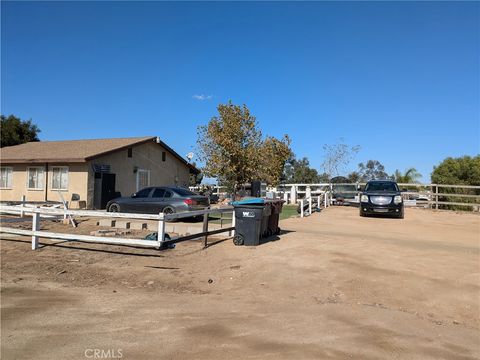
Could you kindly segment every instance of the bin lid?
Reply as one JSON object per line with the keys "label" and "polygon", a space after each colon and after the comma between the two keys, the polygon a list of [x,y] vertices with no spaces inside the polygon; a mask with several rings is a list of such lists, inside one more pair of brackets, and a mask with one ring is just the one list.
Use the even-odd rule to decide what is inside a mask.
{"label": "bin lid", "polygon": [[252,198],[248,199],[245,199],[233,202],[232,205],[263,205],[265,202],[265,200],[261,198]]}

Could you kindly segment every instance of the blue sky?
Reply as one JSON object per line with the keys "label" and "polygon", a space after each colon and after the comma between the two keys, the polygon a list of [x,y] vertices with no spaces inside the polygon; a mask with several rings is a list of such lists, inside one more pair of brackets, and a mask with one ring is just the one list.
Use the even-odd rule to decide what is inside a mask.
{"label": "blue sky", "polygon": [[346,143],[361,146],[361,150],[349,166],[350,171],[361,161],[377,159],[385,165],[388,172],[414,166],[428,179],[433,167],[447,156],[475,155],[479,153],[480,7],[479,2],[246,2],[177,2],[4,2],[2,6],[1,85],[1,112],[33,120],[42,129],[41,140],[50,140],[157,135],[183,155],[195,149],[197,125],[205,124],[216,112],[216,105],[230,100],[238,104],[245,103],[256,116],[264,133],[280,137],[289,133],[297,157],[307,156],[318,170],[323,158],[322,145],[344,138]]}

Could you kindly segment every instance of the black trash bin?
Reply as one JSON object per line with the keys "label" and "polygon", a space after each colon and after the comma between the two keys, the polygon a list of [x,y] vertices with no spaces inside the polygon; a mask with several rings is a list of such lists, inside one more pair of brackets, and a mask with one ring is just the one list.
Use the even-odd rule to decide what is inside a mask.
{"label": "black trash bin", "polygon": [[279,223],[279,216],[282,211],[284,201],[282,200],[270,200],[269,202],[271,206],[271,213],[268,220],[268,236],[281,234],[280,233],[281,229],[280,230]]}
{"label": "black trash bin", "polygon": [[271,204],[261,199],[247,199],[249,200],[238,201],[233,203],[235,214],[235,235],[233,241],[235,245],[255,246],[259,245],[261,238],[268,236],[268,229],[269,219],[271,212]]}

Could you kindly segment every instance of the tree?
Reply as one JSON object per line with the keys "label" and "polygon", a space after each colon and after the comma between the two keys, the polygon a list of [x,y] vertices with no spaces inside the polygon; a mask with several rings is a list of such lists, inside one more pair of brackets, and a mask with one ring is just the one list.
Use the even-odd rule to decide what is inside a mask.
{"label": "tree", "polygon": [[11,146],[26,143],[26,142],[39,141],[38,134],[40,130],[31,120],[23,121],[13,115],[5,116],[0,114],[1,124],[0,129],[1,133],[0,147]]}
{"label": "tree", "polygon": [[[355,176],[358,176],[360,182],[365,182],[371,180],[375,180],[390,179],[391,177],[386,173],[383,165],[377,160],[368,160],[365,164],[361,162],[358,166],[358,172],[357,170],[358,175]],[[354,175],[350,174],[349,177],[350,178],[350,175],[354,176]]]}
{"label": "tree", "polygon": [[397,169],[395,172],[394,177],[395,181],[399,183],[416,183],[422,175],[414,168],[413,167],[408,169],[403,173],[403,175],[401,171]]}
{"label": "tree", "polygon": [[273,137],[268,137],[263,141],[261,132],[258,128],[256,118],[252,116],[246,105],[240,106],[234,105],[231,101],[227,104],[220,104],[217,108],[219,115],[211,118],[207,125],[199,126],[197,142],[200,160],[205,163],[203,173],[209,177],[217,177],[219,182],[227,186],[228,190],[235,193],[242,184],[258,179],[266,181],[270,184],[275,184],[279,181],[285,162],[290,155],[290,139],[286,136],[280,140]]}
{"label": "tree", "polygon": [[328,182],[329,178],[327,174],[319,174],[316,169],[310,167],[309,161],[305,156],[301,159],[297,160],[293,155],[286,163],[282,177],[282,182],[287,183],[305,183],[303,184]]}
{"label": "tree", "polygon": [[340,176],[340,172],[344,172],[348,164],[353,158],[355,154],[359,152],[360,146],[358,145],[354,146],[350,146],[344,143],[343,144],[343,139],[339,139],[339,143],[331,145],[332,144],[327,144],[323,145],[324,155],[324,160],[322,164],[325,173],[328,175],[329,179],[336,176]]}
{"label": "tree", "polygon": [[[461,185],[472,185],[476,186],[480,185],[480,154],[473,157],[466,156],[455,158],[449,157],[442,161],[439,165],[434,167],[431,177],[432,182],[436,184]],[[439,202],[476,203],[477,199],[471,197],[455,196],[455,194],[468,195],[480,195],[480,190],[476,189],[442,187],[439,191],[441,193],[447,193],[452,195],[438,197]],[[449,205],[439,204],[440,208],[471,211],[472,207],[457,205]]]}
{"label": "tree", "polygon": [[279,184],[287,160],[292,156],[292,152],[290,146],[291,141],[287,134],[280,140],[270,136],[267,137],[262,144],[260,151],[260,165],[258,169],[257,178],[267,182],[270,186],[275,186]]}
{"label": "tree", "polygon": [[347,178],[348,178],[350,182],[354,183],[361,182],[361,175],[358,171],[354,171],[349,174],[348,174]]}
{"label": "tree", "polygon": [[435,166],[431,175],[431,179],[433,183],[442,184],[459,185],[480,185],[480,155],[478,155],[473,157],[467,156],[456,158],[449,157],[444,160],[437,166]]}

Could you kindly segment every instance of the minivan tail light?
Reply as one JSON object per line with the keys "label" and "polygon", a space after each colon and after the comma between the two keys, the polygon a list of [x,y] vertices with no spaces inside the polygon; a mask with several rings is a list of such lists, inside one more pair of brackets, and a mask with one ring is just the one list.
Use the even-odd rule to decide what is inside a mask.
{"label": "minivan tail light", "polygon": [[188,205],[197,205],[197,202],[194,200],[190,199],[186,199],[185,201],[184,199],[184,203]]}

